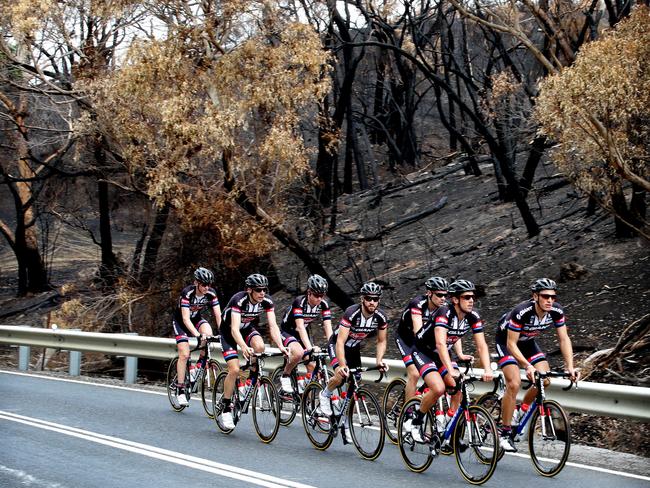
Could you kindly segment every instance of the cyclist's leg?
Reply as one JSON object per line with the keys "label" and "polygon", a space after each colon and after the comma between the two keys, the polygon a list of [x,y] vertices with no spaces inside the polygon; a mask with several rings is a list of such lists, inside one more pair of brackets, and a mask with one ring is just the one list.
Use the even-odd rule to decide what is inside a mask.
{"label": "cyclist's leg", "polygon": [[405,366],[407,373],[407,379],[405,389],[405,403],[416,395],[417,385],[420,375],[417,368],[414,366],[412,357],[413,345],[408,343],[408,342],[398,335],[395,339],[399,351]]}
{"label": "cyclist's leg", "polygon": [[[210,325],[206,320],[202,319],[203,320],[200,320],[198,324],[197,329],[200,333],[207,336],[211,336],[213,335],[211,326]],[[205,351],[201,350],[199,357],[200,361],[201,359],[202,361],[205,356]]]}
{"label": "cyclist's leg", "polygon": [[[250,327],[244,337],[246,344],[253,349],[255,353],[262,353],[265,351],[265,347],[263,339],[259,332],[253,327]],[[256,377],[258,372],[257,361],[258,360],[254,359],[250,362],[254,365],[251,368],[252,377]]]}
{"label": "cyclist's leg", "polygon": [[173,319],[173,329],[177,345],[178,352],[177,373],[177,380],[180,384],[184,381],[187,362],[190,356],[189,338],[185,329],[180,323]]}
{"label": "cyclist's leg", "polygon": [[[438,370],[443,380],[446,387],[452,387],[451,375],[438,356],[434,357],[435,364],[438,366]],[[461,401],[462,394],[459,390],[451,399],[450,406],[452,412],[447,412],[451,417],[458,408]],[[452,361],[452,367],[455,369],[454,373],[459,373],[459,369],[457,363]]]}
{"label": "cyclist's leg", "polygon": [[289,355],[284,368],[283,375],[284,377],[288,377],[297,365],[302,360],[304,353],[304,348],[300,342],[294,336],[287,332],[282,331],[281,333],[283,340],[283,344],[289,351]]}
{"label": "cyclist's leg", "polygon": [[444,382],[437,369],[435,362],[425,354],[415,349],[412,354],[414,365],[418,370],[421,376],[430,390],[422,396],[418,414],[418,420],[422,420],[427,411],[433,406],[440,396],[444,394],[445,388]]}
{"label": "cyclist's leg", "polygon": [[225,410],[230,411],[230,407],[237,378],[238,378],[240,369],[236,343],[228,327],[222,328],[222,333],[220,337],[224,360],[226,361],[227,371],[227,376],[224,385],[223,401]]}
{"label": "cyclist's leg", "polygon": [[[533,340],[529,340],[525,351],[522,351],[530,364],[534,366],[538,371],[545,372],[550,371],[550,366],[544,354],[541,350],[538,344]],[[526,393],[522,401],[522,404],[530,405],[537,394],[537,389],[533,385]],[[548,387],[550,382],[549,378],[544,378],[544,386]]]}

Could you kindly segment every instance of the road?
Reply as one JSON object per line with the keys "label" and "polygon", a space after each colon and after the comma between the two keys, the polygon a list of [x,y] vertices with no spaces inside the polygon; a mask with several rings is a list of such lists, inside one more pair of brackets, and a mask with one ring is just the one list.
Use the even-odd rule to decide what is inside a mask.
{"label": "road", "polygon": [[[246,416],[231,435],[222,435],[205,415],[200,402],[193,399],[190,408],[181,413],[172,412],[162,388],[156,391],[121,387],[0,370],[0,435],[2,439],[2,453],[0,457],[0,487],[26,486],[40,488],[138,487],[177,488],[182,486],[283,487],[370,486],[374,488],[395,487],[408,483],[409,488],[430,487],[441,483],[448,487],[469,487],[461,478],[453,458],[441,457],[422,475],[411,473],[404,467],[397,448],[388,442],[379,459],[373,462],[363,461],[352,446],[344,446],[338,437],[328,451],[320,452],[311,447],[305,435],[299,418],[288,428],[282,427],[275,441],[269,445],[262,444],[255,434],[250,416]],[[646,487],[650,486],[650,477],[612,471],[575,462],[573,454],[563,472],[554,479],[546,479],[536,474],[529,459],[516,456],[505,456],[487,486],[570,486],[574,488]],[[613,470],[627,471],[625,456],[618,461],[614,453],[607,465]],[[644,459],[635,458],[643,469]]]}

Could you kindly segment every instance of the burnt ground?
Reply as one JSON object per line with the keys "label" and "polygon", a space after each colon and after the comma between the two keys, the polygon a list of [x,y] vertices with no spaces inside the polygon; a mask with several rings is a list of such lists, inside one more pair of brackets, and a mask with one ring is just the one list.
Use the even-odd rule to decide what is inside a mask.
{"label": "burnt ground", "polygon": [[[364,280],[373,279],[383,284],[386,290],[381,304],[394,322],[410,298],[423,291],[423,282],[431,275],[469,279],[478,285],[482,296],[476,306],[486,323],[488,344],[492,345],[494,325],[502,313],[528,297],[528,287],[536,277],[546,276],[559,281],[560,302],[565,309],[578,365],[595,352],[615,345],[624,329],[650,312],[650,245],[641,239],[619,239],[615,237],[613,219],[600,209],[593,216],[586,216],[587,202],[547,163],[538,169],[535,187],[528,200],[542,229],[540,235],[529,239],[514,203],[499,203],[491,165],[483,164],[483,176],[468,176],[451,166],[405,175],[399,183],[339,198],[336,235],[310,237],[309,229],[304,229],[303,243],[311,247],[340,286],[353,293]],[[646,423],[572,414],[572,424],[576,441],[584,444],[650,456],[650,426]],[[0,248],[1,323],[43,326],[48,312],[59,306],[56,299],[48,301],[42,296],[19,300],[11,297],[15,289],[15,269],[9,248]],[[612,363],[607,370],[596,370],[590,380],[650,387],[650,361],[646,344],[633,354]],[[303,264],[286,250],[278,249],[272,257],[281,287],[273,292],[278,312],[290,303],[291,296],[298,293],[309,275]],[[98,259],[97,250],[80,252],[85,245],[75,236],[73,262],[65,260],[55,262],[53,281],[61,286],[71,274],[78,281],[91,276]],[[548,331],[539,340],[553,366],[562,367],[562,360],[553,331]],[[439,210],[405,225],[395,225],[443,202]],[[15,366],[14,352],[2,347],[0,364]],[[97,371],[110,371],[113,366],[94,358]],[[125,256],[134,242],[127,238],[123,244]],[[465,339],[465,352],[473,352],[473,341]],[[387,356],[398,358],[393,347]],[[340,316],[340,309],[335,308],[335,318]],[[372,346],[363,354],[372,355]]]}

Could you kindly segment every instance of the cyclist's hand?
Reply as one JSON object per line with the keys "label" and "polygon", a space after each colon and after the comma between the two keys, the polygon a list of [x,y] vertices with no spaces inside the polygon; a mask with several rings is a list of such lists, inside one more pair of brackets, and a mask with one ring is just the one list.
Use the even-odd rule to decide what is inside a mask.
{"label": "cyclist's hand", "polygon": [[254,353],[254,349],[250,347],[245,347],[247,348],[243,348],[242,351],[243,355],[246,360],[250,361],[251,357]]}
{"label": "cyclist's hand", "polygon": [[342,366],[337,369],[337,374],[342,377],[346,379],[349,375],[349,368],[346,366]]}
{"label": "cyclist's hand", "polygon": [[472,362],[474,361],[474,357],[475,356],[462,354],[463,355],[458,355],[458,358],[462,361],[467,361]]}
{"label": "cyclist's hand", "polygon": [[321,348],[318,346],[313,346],[312,348],[312,352],[314,353],[318,353],[321,352]]}
{"label": "cyclist's hand", "polygon": [[279,348],[283,355],[287,356],[288,358],[289,354],[289,349],[287,347],[281,346]]}
{"label": "cyclist's hand", "polygon": [[570,380],[574,382],[574,383],[578,383],[580,376],[580,371],[575,369],[569,369],[568,372],[570,376]]}
{"label": "cyclist's hand", "polygon": [[387,372],[389,368],[388,364],[383,361],[379,361],[381,362],[377,362],[377,366],[378,366],[380,371],[385,372]]}
{"label": "cyclist's hand", "polygon": [[485,370],[481,378],[483,382],[490,382],[492,381],[494,377],[492,371],[493,370]]}
{"label": "cyclist's hand", "polygon": [[529,381],[534,382],[534,376],[536,372],[536,370],[534,366],[532,365],[528,365],[526,368],[525,373],[526,371],[526,375]]}

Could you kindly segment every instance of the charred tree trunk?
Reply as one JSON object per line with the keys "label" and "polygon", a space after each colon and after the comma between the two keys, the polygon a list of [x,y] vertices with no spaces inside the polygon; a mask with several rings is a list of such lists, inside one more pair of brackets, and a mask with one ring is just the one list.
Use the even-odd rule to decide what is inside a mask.
{"label": "charred tree trunk", "polygon": [[143,263],[139,278],[140,283],[147,288],[151,286],[151,280],[156,271],[155,267],[162,240],[167,227],[168,220],[171,210],[171,204],[165,203],[162,207],[157,208],[154,221],[144,254]]}

